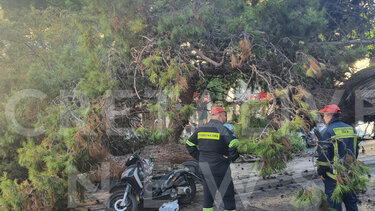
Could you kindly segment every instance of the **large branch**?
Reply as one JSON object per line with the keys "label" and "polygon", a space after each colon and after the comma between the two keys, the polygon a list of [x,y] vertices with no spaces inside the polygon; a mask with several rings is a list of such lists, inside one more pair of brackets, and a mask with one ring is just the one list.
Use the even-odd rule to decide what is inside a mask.
{"label": "large branch", "polygon": [[211,64],[215,66],[215,67],[219,67],[223,65],[224,61],[224,57],[225,57],[226,50],[224,50],[222,58],[220,62],[221,63],[218,63],[215,61],[211,59],[204,55],[201,51],[197,50],[195,50],[197,55],[201,57],[202,59]]}
{"label": "large branch", "polygon": [[368,45],[375,44],[375,40],[351,40],[347,41],[333,41],[317,42],[313,42],[307,44],[318,45],[353,45],[359,44]]}

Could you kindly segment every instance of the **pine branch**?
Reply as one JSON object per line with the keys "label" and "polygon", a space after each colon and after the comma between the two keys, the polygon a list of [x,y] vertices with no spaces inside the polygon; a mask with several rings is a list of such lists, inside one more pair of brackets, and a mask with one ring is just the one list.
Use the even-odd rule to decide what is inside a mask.
{"label": "pine branch", "polygon": [[351,40],[347,41],[334,41],[316,42],[312,42],[307,44],[314,45],[346,45],[357,45],[359,44],[364,45],[368,45],[375,44],[375,40]]}
{"label": "pine branch", "polygon": [[211,59],[204,55],[201,51],[197,50],[195,50],[197,55],[201,57],[202,59],[211,64],[215,66],[215,67],[219,67],[223,65],[226,52],[228,51],[226,50],[224,50],[223,53],[221,61],[219,63]]}

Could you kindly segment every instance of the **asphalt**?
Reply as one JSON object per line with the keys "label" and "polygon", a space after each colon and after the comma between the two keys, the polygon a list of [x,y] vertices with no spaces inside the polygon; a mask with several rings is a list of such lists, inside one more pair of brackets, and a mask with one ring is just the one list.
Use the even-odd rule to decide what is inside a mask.
{"label": "asphalt", "polygon": [[[235,163],[231,164],[232,176],[236,193],[236,201],[243,201],[244,197],[248,197],[247,195],[258,191],[275,190],[283,187],[287,187],[297,183],[300,186],[306,184],[316,183],[320,184],[316,174],[316,168],[314,164],[315,159],[313,155],[314,149],[311,148],[306,150],[306,152],[299,156],[296,156],[292,161],[288,162],[286,169],[267,178],[259,177],[256,170],[253,167],[254,163]],[[99,191],[91,195],[91,204],[90,201],[84,205],[82,204],[74,210],[104,210],[104,206],[105,200],[109,197],[109,193]],[[359,160],[363,161],[365,165],[375,169],[375,140],[362,143],[364,151],[360,153]],[[197,210],[200,206],[200,204],[203,197],[202,186],[198,184],[196,197],[195,205],[187,206],[181,208],[180,211]],[[262,210],[254,208],[250,210]],[[241,210],[249,210],[244,208]]]}
{"label": "asphalt", "polygon": [[[292,161],[288,162],[286,169],[267,178],[257,176],[256,170],[252,168],[253,163],[237,163],[231,164],[232,175],[236,193],[237,210],[252,210],[256,211],[269,210],[293,210],[293,208],[289,202],[299,188],[306,186],[317,185],[322,187],[323,185],[316,173],[315,159],[314,154],[315,149],[311,148],[306,150],[306,152],[299,156],[296,156]],[[375,169],[375,140],[372,140],[361,143],[363,151],[361,150],[358,159],[363,162],[367,166],[372,168],[371,189],[372,191],[374,189]],[[200,210],[203,196],[203,192],[198,192],[196,198],[198,199],[191,205],[180,208],[181,211]],[[265,204],[266,210],[249,203],[257,200],[253,198],[258,196],[261,201],[262,200],[261,204]],[[276,200],[281,197],[271,196],[279,194],[280,189],[287,189],[279,195],[284,199]],[[219,211],[223,210],[222,204],[220,205],[216,204],[215,210]],[[219,195],[216,195],[216,202],[220,201]],[[369,209],[365,208],[359,210],[373,210],[373,206]]]}
{"label": "asphalt", "polygon": [[[232,176],[234,181],[235,188],[237,193],[241,193],[258,190],[273,188],[295,183],[299,183],[308,182],[313,179],[317,178],[316,171],[314,152],[316,149],[310,148],[300,157],[296,157],[291,161],[287,163],[287,168],[279,173],[272,176],[266,179],[258,176],[257,175],[255,170],[251,168],[254,165],[250,163],[244,164],[237,164],[235,163],[231,165],[232,172]],[[366,166],[373,167],[375,166],[375,140],[371,140],[373,141],[368,141],[361,144],[365,150],[364,152],[360,151],[359,157],[358,159],[363,162]]]}

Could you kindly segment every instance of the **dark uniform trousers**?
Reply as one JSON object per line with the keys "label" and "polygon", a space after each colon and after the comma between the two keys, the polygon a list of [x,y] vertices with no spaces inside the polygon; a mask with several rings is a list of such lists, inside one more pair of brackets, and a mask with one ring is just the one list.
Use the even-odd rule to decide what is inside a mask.
{"label": "dark uniform trousers", "polygon": [[219,191],[221,197],[224,203],[225,210],[235,210],[236,206],[235,203],[235,199],[234,194],[235,196],[233,181],[231,176],[231,172],[229,164],[223,164],[214,166],[210,166],[203,162],[200,162],[202,173],[204,178],[203,189],[204,193],[203,210],[210,211],[213,206],[215,194]]}
{"label": "dark uniform trousers", "polygon": [[[338,211],[342,211],[342,208],[341,203],[334,203],[331,199],[332,194],[336,186],[336,180],[333,179],[329,177],[328,177],[323,181],[324,183],[325,189],[325,193],[327,197],[327,201],[328,201],[330,207]],[[343,197],[343,201],[345,205],[346,211],[358,211],[358,208],[356,203],[357,201],[356,195],[354,193],[352,194],[344,194]]]}
{"label": "dark uniform trousers", "polygon": [[[321,137],[318,137],[319,141],[318,150],[318,154],[319,156],[317,160],[318,168],[318,175],[324,176],[325,195],[326,193],[328,204],[329,202],[330,207],[338,211],[342,211],[341,203],[335,203],[330,199],[336,186],[337,182],[336,178],[337,170],[332,168],[332,164],[336,163],[347,155],[350,155],[356,157],[358,156],[358,148],[357,137],[355,129],[348,125],[340,121],[339,118],[333,118],[327,125],[326,129],[322,133]],[[347,211],[358,211],[357,200],[355,193],[348,194],[344,194],[342,199],[345,205]]]}
{"label": "dark uniform trousers", "polygon": [[211,120],[210,122],[196,130],[190,138],[186,141],[186,145],[189,152],[195,159],[199,161],[200,166],[204,179],[203,190],[204,188],[204,194],[203,211],[213,211],[213,207],[215,194],[219,191],[224,203],[225,211],[231,211],[235,210],[234,186],[232,180],[230,168],[230,162],[232,162],[239,157],[236,147],[238,141],[231,131],[224,127],[222,123],[217,120]]}

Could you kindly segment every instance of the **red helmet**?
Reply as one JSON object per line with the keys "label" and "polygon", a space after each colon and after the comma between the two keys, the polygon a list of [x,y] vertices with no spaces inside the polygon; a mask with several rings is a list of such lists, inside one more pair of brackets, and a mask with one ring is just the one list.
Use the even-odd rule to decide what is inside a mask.
{"label": "red helmet", "polygon": [[217,114],[225,112],[225,110],[221,107],[213,107],[211,110],[211,115],[217,115]]}
{"label": "red helmet", "polygon": [[340,108],[336,105],[332,104],[333,105],[328,105],[324,107],[324,108],[319,111],[321,113],[332,113],[334,114],[339,113],[341,112]]}

